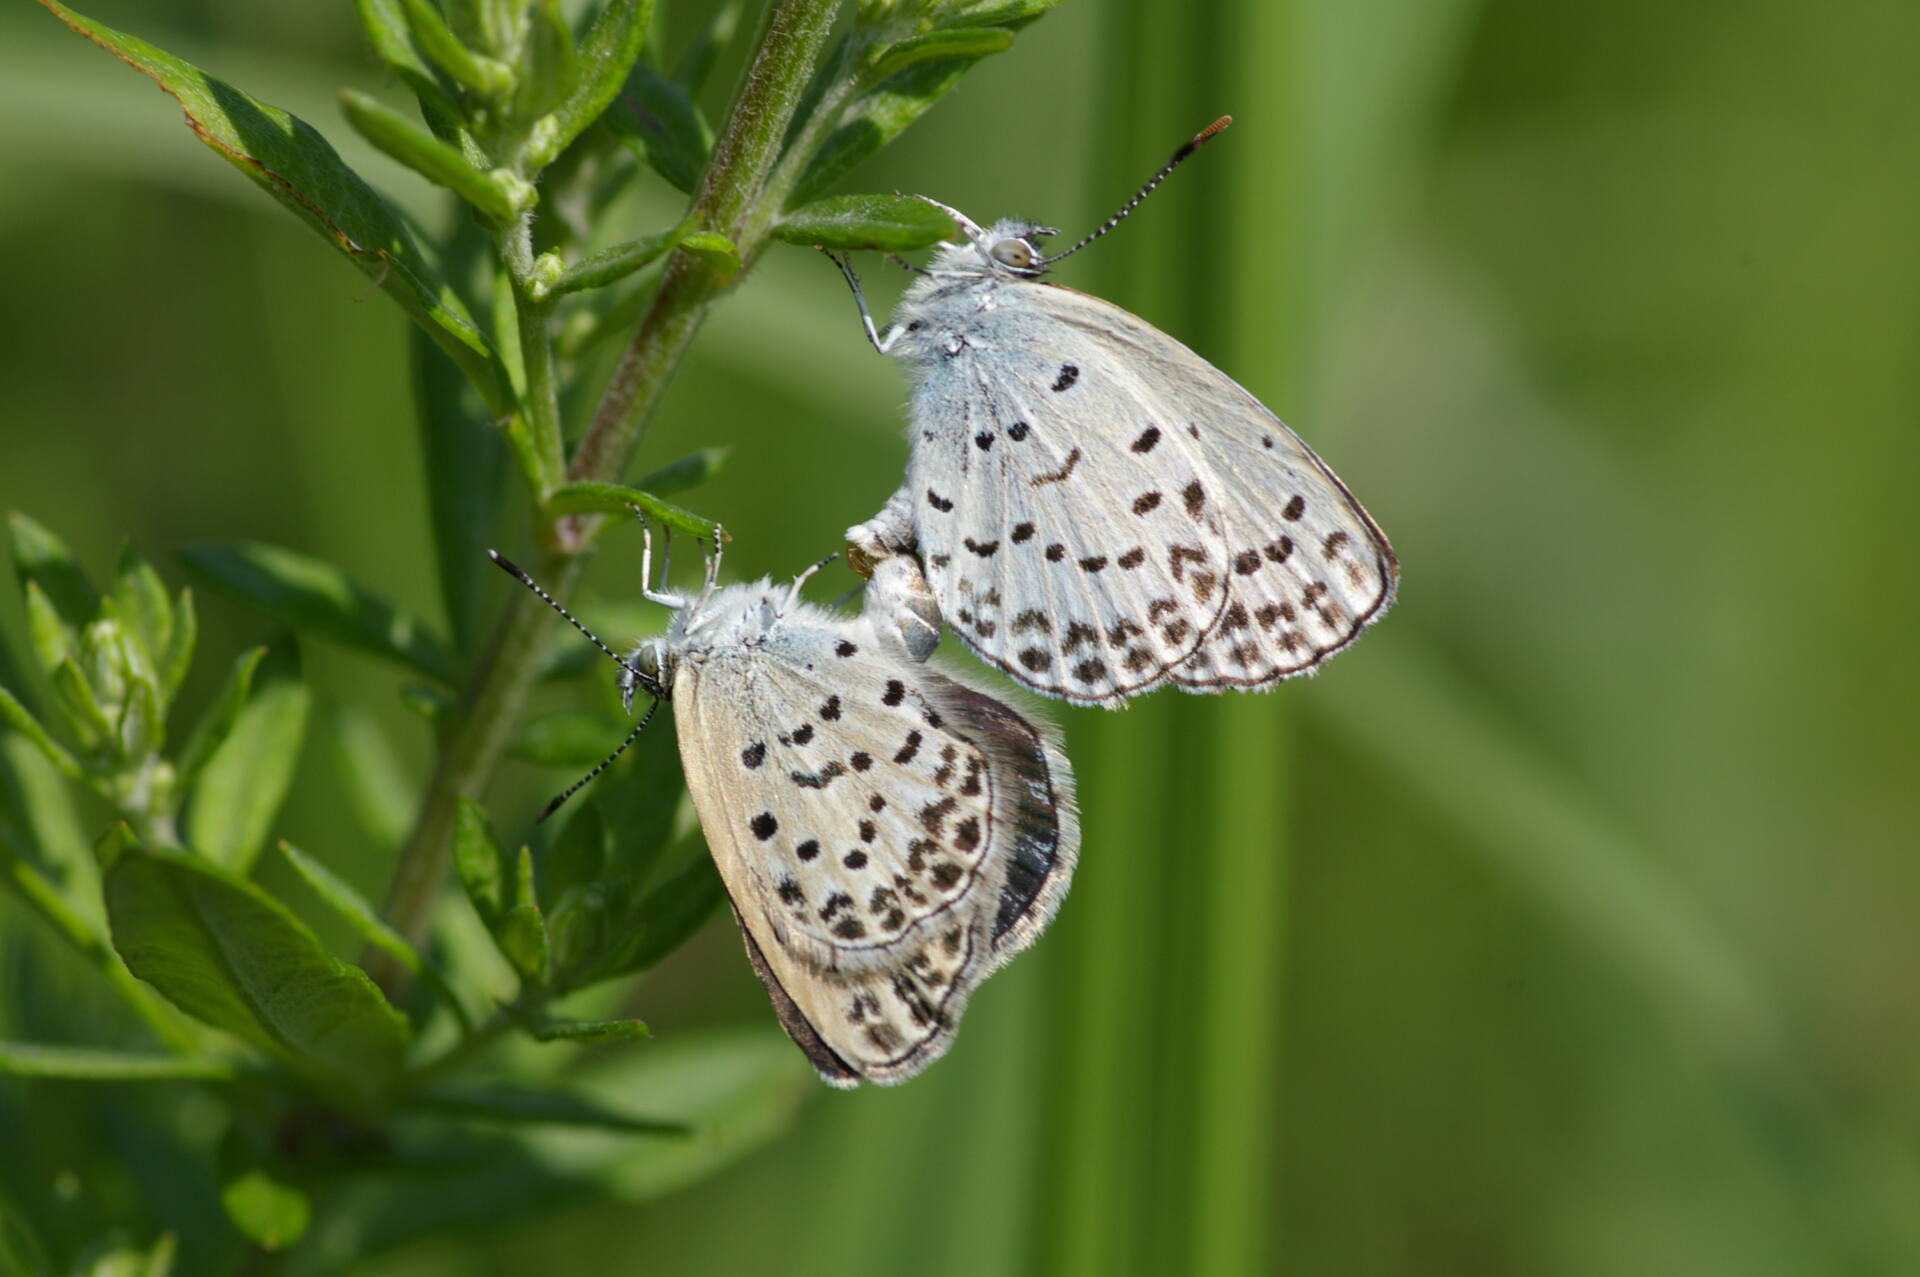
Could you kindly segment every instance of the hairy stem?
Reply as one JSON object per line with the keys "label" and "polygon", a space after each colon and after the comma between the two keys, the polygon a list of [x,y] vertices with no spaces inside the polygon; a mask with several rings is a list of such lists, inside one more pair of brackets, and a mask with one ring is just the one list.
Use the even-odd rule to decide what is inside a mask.
{"label": "hairy stem", "polygon": [[[439,743],[434,771],[414,830],[403,850],[386,900],[386,917],[410,942],[421,943],[445,878],[457,798],[479,796],[496,769],[538,669],[538,640],[550,618],[536,600],[516,590],[485,646],[456,714]],[[744,271],[764,245],[766,216],[750,239],[742,240],[779,157],[781,140],[803,96],[835,14],[837,0],[773,0],[766,11],[754,56],[736,94],[691,213],[698,225],[728,235],[739,247]],[[723,282],[686,253],[676,253],[649,313],[624,356],[574,457],[569,476],[576,480],[616,481],[621,477],[652,413]],[[557,599],[569,597],[580,575],[585,539],[574,520],[562,522],[537,567],[544,583]],[[365,955],[368,970],[388,990],[405,982],[405,969],[376,951]],[[530,398],[535,369],[528,364]]]}

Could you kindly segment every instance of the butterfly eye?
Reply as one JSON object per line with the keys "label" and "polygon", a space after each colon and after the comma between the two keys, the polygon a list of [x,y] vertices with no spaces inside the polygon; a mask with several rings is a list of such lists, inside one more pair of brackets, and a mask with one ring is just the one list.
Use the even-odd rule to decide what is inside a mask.
{"label": "butterfly eye", "polygon": [[1007,238],[999,241],[992,246],[989,254],[998,263],[1018,269],[1030,268],[1035,264],[1037,256],[1032,246],[1022,239],[1016,238]]}
{"label": "butterfly eye", "polygon": [[658,652],[651,643],[639,648],[630,659],[631,666],[646,678],[656,683],[660,681],[661,672]]}

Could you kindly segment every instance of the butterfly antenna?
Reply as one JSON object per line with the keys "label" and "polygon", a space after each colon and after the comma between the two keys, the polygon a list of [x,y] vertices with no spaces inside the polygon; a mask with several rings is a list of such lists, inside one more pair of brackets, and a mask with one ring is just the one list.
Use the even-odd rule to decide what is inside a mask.
{"label": "butterfly antenna", "polygon": [[1047,266],[1059,261],[1087,246],[1111,231],[1130,214],[1182,163],[1207,142],[1231,124],[1231,116],[1222,116],[1177,149],[1169,159],[1125,204],[1102,225],[1062,252],[1040,259],[1038,265]]}
{"label": "butterfly antenna", "polygon": [[557,612],[601,651],[632,675],[645,683],[652,682],[603,642],[513,562],[496,551],[488,550],[489,555],[496,564],[519,581]]}
{"label": "butterfly antenna", "polygon": [[573,795],[605,771],[633,742],[652,720],[661,702],[657,697],[652,702],[646,712],[616,749],[586,775],[548,802],[536,818],[535,824],[542,823]]}
{"label": "butterfly antenna", "polygon": [[835,551],[802,571],[795,579],[785,601],[780,610],[780,615],[785,615],[797,600],[804,585],[810,577],[839,557],[839,552]]}

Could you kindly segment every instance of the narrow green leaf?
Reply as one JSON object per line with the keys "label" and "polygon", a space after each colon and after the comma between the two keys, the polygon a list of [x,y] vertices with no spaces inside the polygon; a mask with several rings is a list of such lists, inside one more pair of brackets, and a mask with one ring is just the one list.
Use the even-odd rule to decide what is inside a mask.
{"label": "narrow green leaf", "polygon": [[[496,576],[482,552],[495,537],[505,500],[509,458],[503,431],[490,425],[486,403],[450,359],[418,331],[410,342],[416,414],[425,464],[437,570],[453,644],[459,652],[471,652],[480,642],[486,622],[487,592]],[[482,239],[483,230],[469,221],[455,236]],[[455,243],[459,251],[476,251],[463,242]]]}
{"label": "narrow green leaf", "polygon": [[115,726],[97,699],[87,679],[74,659],[69,658],[62,661],[52,672],[52,683],[71,727],[89,749],[101,748],[115,739]]}
{"label": "narrow green leaf", "polygon": [[12,1277],[55,1277],[60,1270],[55,1268],[30,1216],[18,1206],[4,1190],[0,1188],[0,1272]]}
{"label": "narrow green leaf", "polygon": [[547,502],[548,513],[555,515],[594,513],[631,516],[633,507],[638,507],[647,515],[671,528],[704,539],[730,540],[719,525],[638,489],[608,483],[581,482],[564,485],[553,492]]}
{"label": "narrow green leaf", "polygon": [[38,582],[29,579],[24,584],[23,595],[28,624],[29,642],[42,671],[50,675],[63,662],[78,652],[80,628],[68,626]]}
{"label": "narrow green leaf", "polygon": [[509,909],[504,917],[497,937],[501,951],[526,982],[538,988],[546,983],[550,959],[550,944],[544,915],[537,904],[518,904]]}
{"label": "narrow green leaf", "polygon": [[165,585],[149,561],[129,542],[122,550],[110,596],[115,610],[146,657],[149,668],[158,671],[164,667],[173,644],[175,621],[173,604]]}
{"label": "narrow green leaf", "polygon": [[641,62],[634,63],[628,76],[618,105],[603,116],[616,137],[639,159],[684,193],[692,193],[709,159],[714,135],[701,113],[680,87]]}
{"label": "narrow green leaf", "polygon": [[213,753],[230,735],[241,711],[247,703],[254,673],[268,650],[263,645],[243,651],[236,659],[220,692],[197,721],[179,757],[178,768],[183,785],[190,784]]}
{"label": "narrow green leaf", "polygon": [[191,589],[183,586],[174,604],[174,626],[167,652],[156,655],[156,662],[166,704],[171,705],[189,670],[197,641],[197,617]]}
{"label": "narrow green leaf", "polygon": [[658,235],[639,238],[608,248],[583,259],[567,269],[544,293],[548,296],[557,296],[585,289],[604,287],[636,272],[662,257],[680,241],[681,231],[677,228]]}
{"label": "narrow green leaf", "polygon": [[353,928],[363,940],[391,956],[409,971],[423,980],[447,1006],[464,1033],[472,1033],[473,1025],[463,1005],[441,972],[401,935],[381,919],[370,903],[352,885],[285,840],[279,843],[279,850],[314,893]]}
{"label": "narrow green leaf", "polygon": [[924,202],[909,197],[882,195],[845,195],[818,200],[784,215],[773,234],[785,242],[803,245],[818,245],[833,249],[902,251],[923,248],[951,237],[955,229],[947,216]]}
{"label": "narrow green leaf", "polygon": [[562,710],[548,713],[527,721],[515,735],[508,748],[512,757],[550,767],[583,768],[592,766],[606,757],[618,740],[617,735],[601,715],[586,711]]}
{"label": "narrow green leaf", "polygon": [[339,707],[334,716],[333,746],[351,809],[362,831],[376,847],[387,850],[397,849],[406,837],[416,814],[418,785],[412,769],[401,759],[373,714],[361,706],[350,704]]}
{"label": "narrow green leaf", "polygon": [[156,685],[144,680],[137,680],[132,684],[117,727],[117,740],[120,751],[127,759],[138,760],[158,754],[164,742],[164,719]]}
{"label": "narrow green leaf", "polygon": [[458,148],[442,141],[367,94],[347,88],[340,93],[344,113],[356,131],[383,152],[435,183],[457,194],[496,222],[511,222],[521,211],[508,190],[490,174],[475,169]]}
{"label": "narrow green leaf", "polygon": [[706,923],[727,896],[710,858],[702,855],[643,899],[628,925],[632,928],[627,945],[607,964],[601,979],[650,968],[677,949]]}
{"label": "narrow green leaf", "polygon": [[34,744],[55,768],[70,779],[78,781],[83,779],[84,773],[78,761],[53,739],[17,698],[4,687],[0,687],[0,719]]}
{"label": "narrow green leaf", "polygon": [[[520,59],[519,81],[514,95],[513,112],[520,120],[539,120],[564,101],[575,86],[577,54],[570,28],[556,0],[537,0],[525,10],[527,26]],[[557,137],[556,124],[544,122],[539,150],[557,156],[561,147],[552,146]]]}
{"label": "narrow green leaf", "polygon": [[95,860],[102,873],[111,869],[125,852],[139,849],[144,845],[126,821],[120,820],[110,825],[94,843],[93,852]]}
{"label": "narrow green leaf", "polygon": [[1017,30],[1035,20],[1057,5],[1062,0],[1007,0],[997,3],[991,0],[968,8],[959,8],[950,13],[949,19],[953,24],[968,28],[1001,27]]}
{"label": "narrow green leaf", "polygon": [[399,688],[399,696],[402,704],[410,711],[431,723],[443,722],[453,709],[453,698],[443,686],[413,681],[408,681]]}
{"label": "narrow green leaf", "polygon": [[705,24],[685,49],[673,70],[671,79],[690,97],[696,97],[704,87],[721,54],[730,46],[738,30],[741,7],[735,0],[730,0],[713,11]]}
{"label": "narrow green leaf", "polygon": [[[685,786],[675,733],[664,723],[657,723],[633,742],[612,768],[593,785],[588,803],[600,811],[604,827],[610,834],[607,880],[621,887],[622,902],[637,902],[642,892],[654,885],[650,878],[666,856]],[[695,842],[676,850],[688,860],[704,859],[705,851]],[[633,913],[626,903],[621,904],[622,919]]]}
{"label": "narrow green leaf", "polygon": [[1012,45],[1015,33],[1004,28],[988,27],[960,27],[937,31],[892,45],[876,56],[870,73],[875,80],[881,80],[917,64],[942,59],[971,61],[1003,51]]}
{"label": "narrow green leaf", "polygon": [[423,1090],[411,1098],[411,1107],[429,1112],[513,1124],[539,1124],[594,1127],[621,1132],[666,1135],[688,1135],[691,1129],[682,1122],[641,1117],[615,1111],[583,1097],[564,1092],[528,1090],[501,1086],[477,1087],[439,1086]]}
{"label": "narrow green leaf", "polygon": [[253,694],[234,719],[233,726],[200,769],[187,821],[188,841],[198,852],[229,868],[244,871],[260,851],[290,785],[303,742],[311,695],[300,676],[297,649],[290,638],[283,649],[259,667]]}
{"label": "narrow green leaf", "polygon": [[678,459],[643,476],[633,486],[657,496],[685,491],[705,483],[718,475],[724,467],[732,451],[732,446],[718,446],[704,449]]}
{"label": "narrow green leaf", "polygon": [[36,584],[66,629],[76,635],[98,616],[100,601],[98,593],[67,546],[49,530],[25,514],[15,511],[9,517],[12,553],[17,575],[23,586],[30,581]]}
{"label": "narrow green leaf", "polygon": [[267,1251],[279,1250],[296,1242],[305,1234],[311,1218],[308,1198],[298,1188],[275,1179],[257,1168],[241,1173],[223,1184],[220,1201],[226,1214],[238,1230]]}
{"label": "narrow green leaf", "polygon": [[238,1060],[211,1056],[193,1056],[0,1041],[0,1075],[99,1081],[177,1080],[227,1081],[253,1073]]}
{"label": "narrow green leaf", "polygon": [[604,112],[618,94],[642,50],[653,11],[653,0],[610,0],[599,12],[578,51],[575,88],[552,114],[553,126],[546,148],[555,158]]}
{"label": "narrow green leaf", "polygon": [[500,62],[470,50],[449,28],[438,10],[427,0],[401,0],[401,6],[415,45],[427,58],[458,83],[484,96],[497,96],[512,88],[514,81],[513,71]]}
{"label": "narrow green leaf", "polygon": [[206,543],[180,552],[187,567],[216,589],[299,632],[318,636],[400,662],[430,678],[449,683],[456,677],[455,663],[440,639],[414,616],[403,612],[331,564],[278,546],[253,542]]}
{"label": "narrow green leaf", "polygon": [[477,912],[490,931],[497,934],[510,900],[505,852],[495,835],[485,810],[471,800],[463,797],[458,800],[453,848],[456,871]]}
{"label": "narrow green leaf", "polygon": [[645,1023],[636,1019],[617,1019],[598,1021],[574,1021],[558,1020],[548,1021],[532,1031],[532,1037],[541,1042],[563,1041],[584,1044],[599,1044],[626,1041],[649,1037],[650,1031]]}
{"label": "narrow green leaf", "polygon": [[130,969],[187,1013],[287,1062],[339,1096],[365,1102],[375,1100],[399,1072],[410,1036],[409,1027],[362,971],[330,956],[301,921],[254,885],[210,863],[178,853],[132,849],[123,854],[106,876],[105,893],[114,944]]}
{"label": "narrow green leaf", "polygon": [[573,812],[542,859],[539,876],[540,898],[550,906],[562,900],[568,891],[597,881],[605,876],[607,865],[607,832],[600,810],[593,803],[585,803]]}
{"label": "narrow green leaf", "polygon": [[356,10],[376,55],[397,74],[418,97],[433,99],[435,110],[444,111],[449,119],[456,114],[437,73],[425,61],[414,42],[400,0],[355,0]]}
{"label": "narrow green leaf", "polygon": [[250,97],[225,82],[145,42],[85,18],[54,0],[39,1],[71,28],[145,74],[181,105],[195,134],[339,250],[403,308],[457,362],[496,409],[503,413],[511,404],[498,360],[458,297],[420,252],[399,213],[342,161],[324,137],[298,118]]}

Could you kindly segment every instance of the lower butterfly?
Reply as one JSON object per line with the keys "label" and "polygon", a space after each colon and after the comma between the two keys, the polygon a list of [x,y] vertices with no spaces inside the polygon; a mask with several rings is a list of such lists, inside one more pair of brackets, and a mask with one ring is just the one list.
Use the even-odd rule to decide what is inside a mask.
{"label": "lower butterfly", "polygon": [[[1070,766],[1049,732],[1012,708],[923,662],[937,637],[924,580],[911,558],[899,556],[879,565],[866,587],[861,614],[848,617],[803,601],[799,591],[813,568],[785,587],[762,581],[719,587],[717,550],[698,594],[685,596],[647,585],[644,596],[674,611],[665,635],[640,642],[620,663],[619,684],[629,706],[636,690],[672,703],[687,785],[755,969],[784,1027],[827,1083],[839,1087],[904,1081],[948,1048],[972,990],[1044,930],[1068,888],[1080,841]],[[495,553],[494,560],[566,614],[520,570]]]}

